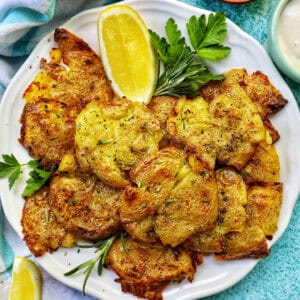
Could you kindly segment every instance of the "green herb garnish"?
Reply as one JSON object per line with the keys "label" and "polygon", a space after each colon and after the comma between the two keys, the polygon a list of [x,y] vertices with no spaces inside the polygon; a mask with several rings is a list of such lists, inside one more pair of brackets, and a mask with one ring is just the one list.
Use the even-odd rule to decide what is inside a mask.
{"label": "green herb garnish", "polygon": [[2,155],[3,160],[0,164],[0,178],[8,177],[9,185],[10,190],[20,175],[22,171],[21,172],[22,167],[27,166],[32,169],[29,174],[30,178],[26,182],[26,186],[22,194],[23,197],[30,196],[36,191],[40,189],[46,183],[53,173],[57,166],[53,166],[50,171],[46,171],[41,168],[38,160],[32,160],[24,164],[20,164],[17,160],[13,154],[9,155]]}
{"label": "green herb garnish", "polygon": [[220,75],[215,75],[210,72],[207,66],[203,63],[203,59],[216,60],[226,57],[230,52],[230,48],[221,45],[227,34],[225,13],[221,12],[214,14],[210,14],[206,23],[206,15],[201,15],[200,17],[192,16],[186,25],[193,50],[187,45],[185,39],[182,35],[173,18],[168,19],[165,28],[168,41],[153,31],[149,30],[153,47],[157,50],[158,56],[164,67],[164,71],[159,75],[154,95],[170,95],[179,97],[182,95],[194,96],[198,93],[199,88],[210,80],[220,80],[224,77]]}
{"label": "green herb garnish", "polygon": [[11,189],[14,184],[16,180],[19,176],[21,172],[21,167],[24,165],[19,164],[19,163],[13,154],[9,155],[2,155],[3,161],[4,162],[0,162],[0,178],[8,177],[9,185],[9,189]]}
{"label": "green herb garnish", "polygon": [[192,46],[196,51],[199,57],[205,59],[214,61],[220,59],[224,58],[230,54],[231,49],[228,47],[222,45],[222,43],[225,39],[227,35],[226,20],[226,16],[224,12],[218,12],[215,14],[210,14],[207,21],[205,15],[202,15],[197,18],[196,16],[192,16],[189,21],[186,25],[188,33]]}
{"label": "green herb garnish", "polygon": [[84,279],[82,292],[85,296],[85,290],[87,282],[88,279],[96,263],[98,262],[98,275],[101,276],[105,262],[106,257],[114,241],[118,236],[118,234],[116,234],[108,238],[102,240],[95,244],[84,245],[76,244],[75,245],[80,248],[96,248],[95,254],[96,253],[97,253],[95,257],[77,266],[71,270],[65,273],[64,272],[64,276],[69,276],[79,271],[80,270],[85,269],[84,274],[85,272],[85,277]]}
{"label": "green herb garnish", "polygon": [[44,215],[45,221],[49,222],[47,221],[49,221],[49,215],[48,211],[45,211]]}
{"label": "green herb garnish", "polygon": [[98,140],[97,145],[100,145],[107,144],[113,141],[113,139],[108,139],[110,140]]}
{"label": "green herb garnish", "polygon": [[175,200],[174,198],[169,198],[171,199],[167,199],[165,203],[166,206],[168,206],[172,203],[176,201]]}
{"label": "green herb garnish", "polygon": [[128,238],[127,233],[121,232],[121,241],[124,252],[128,255],[129,255],[129,251],[127,247],[126,248],[126,243]]}

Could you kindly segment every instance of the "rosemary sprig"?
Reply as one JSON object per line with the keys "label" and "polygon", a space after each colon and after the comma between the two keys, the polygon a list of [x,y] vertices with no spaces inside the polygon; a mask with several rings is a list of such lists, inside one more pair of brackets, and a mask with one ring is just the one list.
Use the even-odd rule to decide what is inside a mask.
{"label": "rosemary sprig", "polygon": [[174,64],[165,65],[165,69],[158,79],[154,96],[163,95],[168,95],[180,97],[182,95],[196,96],[199,88],[203,85],[210,80],[220,80],[224,78],[219,75],[215,75],[210,73],[207,68],[202,62],[196,52],[192,52],[185,56],[183,51],[182,53]]}
{"label": "rosemary sprig", "polygon": [[88,279],[96,263],[98,262],[98,275],[101,276],[105,262],[106,257],[113,243],[118,236],[120,234],[116,234],[108,238],[102,240],[95,244],[85,245],[76,244],[77,247],[82,248],[91,248],[95,247],[96,249],[95,253],[97,253],[95,257],[77,266],[71,270],[65,273],[64,272],[64,276],[69,276],[85,268],[84,272],[85,276],[82,291],[85,296],[85,290],[87,282]]}
{"label": "rosemary sprig", "polygon": [[128,239],[127,233],[121,232],[121,241],[124,252],[128,255],[129,255],[129,251],[126,245],[127,237]]}
{"label": "rosemary sprig", "polygon": [[126,254],[129,255],[129,251],[126,245],[127,238],[127,234],[123,232],[119,233],[118,233],[108,238],[101,240],[94,244],[88,244],[84,245],[75,243],[74,246],[81,248],[96,248],[95,253],[97,253],[95,257],[80,264],[71,270],[65,273],[64,272],[64,276],[68,276],[72,275],[81,270],[85,269],[83,273],[85,274],[82,291],[85,296],[85,290],[88,279],[96,263],[98,262],[98,275],[101,276],[105,262],[106,257],[112,245],[116,238],[120,236],[123,249]]}

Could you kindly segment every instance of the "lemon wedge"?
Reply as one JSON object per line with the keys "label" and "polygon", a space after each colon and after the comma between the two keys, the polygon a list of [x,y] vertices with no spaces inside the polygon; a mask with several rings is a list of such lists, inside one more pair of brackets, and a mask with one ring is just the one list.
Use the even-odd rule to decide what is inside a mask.
{"label": "lemon wedge", "polygon": [[38,300],[42,299],[42,296],[41,281],[42,283],[40,271],[34,262],[26,258],[17,256],[14,261],[13,268],[12,278],[9,295],[9,300]]}
{"label": "lemon wedge", "polygon": [[100,12],[98,19],[97,25],[100,54],[107,75],[114,91],[120,97],[124,96],[130,100],[138,102],[149,103],[155,88],[157,76],[157,60],[156,55],[152,47],[151,42],[150,35],[144,22],[137,12],[129,6],[121,5],[115,5],[107,8]]}

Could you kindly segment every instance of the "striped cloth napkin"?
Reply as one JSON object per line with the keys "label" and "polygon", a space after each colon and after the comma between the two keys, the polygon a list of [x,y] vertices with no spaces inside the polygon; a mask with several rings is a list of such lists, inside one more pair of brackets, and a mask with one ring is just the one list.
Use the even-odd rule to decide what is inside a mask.
{"label": "striped cloth napkin", "polygon": [[[15,72],[24,61],[27,55],[42,37],[80,11],[110,3],[117,2],[113,0],[29,0],[0,0],[0,99]],[[260,261],[255,269],[243,280],[230,289],[213,297],[209,297],[210,300],[233,299],[299,299],[299,247],[300,233],[299,222],[300,205],[298,200],[289,226],[283,237],[272,248],[272,255],[267,259]],[[180,0],[192,5],[214,11],[225,11],[229,18],[264,45],[266,40],[267,27],[271,15],[279,0],[257,0],[248,4],[240,5],[231,5],[222,3],[216,0]],[[31,255],[23,242],[12,229],[3,215],[0,202],[0,299],[7,299],[12,263],[15,255],[26,256]],[[93,298],[81,296],[81,292],[69,288],[53,279],[42,270],[43,280],[43,299],[47,300],[52,298],[68,300],[88,300]],[[300,106],[300,85],[286,78],[286,79]],[[282,262],[279,267],[278,261]],[[285,259],[281,260],[284,255]]]}

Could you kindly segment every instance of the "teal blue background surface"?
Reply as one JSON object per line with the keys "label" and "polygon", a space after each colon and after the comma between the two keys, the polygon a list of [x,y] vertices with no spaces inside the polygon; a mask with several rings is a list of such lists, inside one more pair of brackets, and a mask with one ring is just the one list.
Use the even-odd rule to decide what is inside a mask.
{"label": "teal blue background surface", "polygon": [[[273,246],[269,257],[259,261],[255,268],[241,281],[232,287],[223,292],[213,296],[205,298],[205,300],[269,300],[296,300],[300,299],[300,224],[299,220],[300,216],[300,201],[298,201],[295,206],[291,220],[287,229],[278,242]],[[257,0],[251,3],[239,5],[240,4],[228,4],[222,3],[216,0],[180,0],[197,7],[203,8],[214,11],[225,11],[229,18],[245,31],[251,35],[263,45],[266,44],[267,33],[270,19],[274,10],[279,2],[279,0]],[[300,84],[288,79],[283,76],[286,81],[293,92],[298,103],[300,106]],[[295,155],[299,155],[299,150],[295,150]]]}

